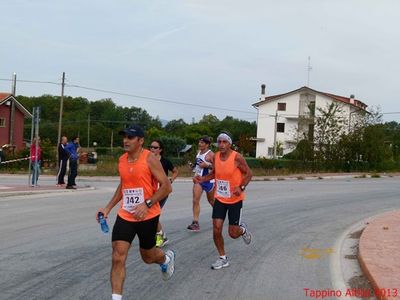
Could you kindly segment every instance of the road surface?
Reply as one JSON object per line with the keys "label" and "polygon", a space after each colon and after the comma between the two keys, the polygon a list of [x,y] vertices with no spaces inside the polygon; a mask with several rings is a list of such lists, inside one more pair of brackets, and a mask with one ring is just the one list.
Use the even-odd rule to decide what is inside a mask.
{"label": "road surface", "polygon": [[[186,227],[191,221],[191,182],[174,182],[174,191],[166,205],[161,219],[171,242],[167,247],[176,250],[176,273],[170,281],[162,282],[158,265],[144,265],[139,256],[137,242],[133,243],[127,262],[127,273],[123,299],[294,299],[310,299],[304,289],[317,290],[332,289],[329,264],[335,241],[349,226],[368,217],[399,206],[400,178],[382,178],[266,181],[251,182],[246,191],[247,197],[244,206],[243,217],[253,234],[253,242],[247,247],[241,239],[233,240],[227,236],[227,228],[224,228],[227,255],[230,259],[230,267],[220,270],[210,270],[210,264],[218,258],[212,239],[211,211],[204,194],[201,202],[200,233],[187,232]],[[110,235],[103,234],[94,218],[96,210],[108,202],[117,185],[118,181],[96,181],[92,179],[77,184],[88,184],[97,188],[91,191],[7,197],[0,197],[0,299],[111,299],[109,276],[111,261]],[[110,225],[114,223],[116,208],[109,218]],[[10,180],[25,182],[25,180],[14,178]]]}

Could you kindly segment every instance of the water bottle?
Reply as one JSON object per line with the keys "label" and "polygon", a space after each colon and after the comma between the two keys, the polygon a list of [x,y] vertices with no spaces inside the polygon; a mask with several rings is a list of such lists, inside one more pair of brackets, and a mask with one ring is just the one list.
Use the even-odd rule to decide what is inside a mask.
{"label": "water bottle", "polygon": [[108,233],[109,229],[106,219],[104,218],[104,214],[101,212],[98,213],[98,218],[101,228],[101,229],[103,232],[104,233]]}

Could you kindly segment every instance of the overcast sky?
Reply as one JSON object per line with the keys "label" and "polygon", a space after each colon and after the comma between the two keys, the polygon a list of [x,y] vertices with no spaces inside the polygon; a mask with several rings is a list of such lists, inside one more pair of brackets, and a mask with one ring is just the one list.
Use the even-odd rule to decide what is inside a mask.
{"label": "overcast sky", "polygon": [[[13,72],[17,73],[17,79],[61,83],[62,72],[66,72],[66,84],[127,94],[121,95],[66,86],[65,95],[85,97],[92,101],[110,97],[117,105],[142,107],[152,115],[167,120],[182,118],[188,122],[210,113],[221,119],[228,115],[251,121],[256,119],[256,111],[251,105],[260,98],[260,85],[265,82],[268,95],[284,93],[307,85],[307,73],[308,57],[311,56],[310,88],[347,97],[352,94],[369,106],[380,106],[383,113],[400,112],[400,83],[400,0],[246,0],[145,0],[95,0],[0,0],[0,37],[0,91],[7,92],[11,91],[11,82],[2,79],[11,79]],[[45,94],[61,95],[60,85],[17,82],[17,95],[34,96]],[[204,106],[199,107],[133,97],[129,94]],[[400,114],[385,114],[385,121],[400,121]]]}

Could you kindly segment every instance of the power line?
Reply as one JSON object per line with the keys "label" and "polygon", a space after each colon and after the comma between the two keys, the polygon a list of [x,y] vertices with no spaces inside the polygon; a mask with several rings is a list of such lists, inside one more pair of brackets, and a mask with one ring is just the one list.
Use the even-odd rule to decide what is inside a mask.
{"label": "power line", "polygon": [[[160,102],[175,104],[188,106],[195,107],[199,107],[203,108],[220,110],[227,111],[242,113],[251,114],[256,114],[256,112],[252,112],[248,111],[232,109],[221,107],[202,105],[201,104],[187,103],[180,101],[162,98],[146,96],[134,94],[125,93],[114,91],[84,86],[73,84],[65,84],[66,87],[70,87],[75,88],[87,90],[111,94],[123,96],[143,99]],[[43,84],[48,84],[61,85],[60,83],[48,81],[23,80],[22,80],[19,79],[18,82],[38,83]],[[11,81],[10,79],[6,79],[0,78],[0,80],[7,81]]]}
{"label": "power line", "polygon": [[222,110],[227,111],[244,113],[251,114],[256,114],[256,112],[245,111],[241,110],[230,109],[221,107],[203,105],[199,104],[187,103],[175,100],[173,100],[162,98],[146,96],[124,93],[113,91],[95,88],[92,88],[83,86],[68,84],[65,86],[78,88],[88,90],[101,92],[111,94],[143,99],[160,102],[175,104],[188,106],[192,106],[204,108]]}
{"label": "power line", "polygon": [[384,114],[400,114],[400,112],[387,112],[385,113],[381,113]]}
{"label": "power line", "polygon": [[[17,82],[32,83],[49,84],[57,85],[61,85],[61,83],[48,81],[44,81],[28,80],[23,80],[20,79],[16,80]],[[12,79],[8,79],[0,78],[0,81],[12,81]]]}
{"label": "power line", "polygon": [[[195,107],[199,107],[209,109],[213,109],[227,111],[242,113],[251,114],[257,114],[257,112],[253,112],[249,111],[232,109],[221,107],[202,105],[201,104],[187,103],[181,101],[163,98],[147,96],[139,95],[135,94],[125,93],[115,91],[96,88],[73,84],[65,84],[66,87],[70,87],[75,88],[87,90],[111,94],[123,96],[134,98],[144,99],[159,102],[169,103],[174,104]],[[17,82],[31,83],[48,84],[57,85],[61,87],[62,83],[49,81],[27,80],[18,79]],[[274,114],[270,114],[260,113],[259,116],[272,117],[276,116]],[[280,116],[285,117],[294,117],[298,115],[293,114],[280,114]],[[382,115],[391,114],[400,114],[400,112],[383,112]],[[0,78],[0,81],[12,81],[12,79]]]}

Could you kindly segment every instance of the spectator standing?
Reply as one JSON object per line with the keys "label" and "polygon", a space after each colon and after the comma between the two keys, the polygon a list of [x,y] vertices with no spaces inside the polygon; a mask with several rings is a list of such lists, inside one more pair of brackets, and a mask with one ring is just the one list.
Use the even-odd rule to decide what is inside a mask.
{"label": "spectator standing", "polygon": [[40,171],[41,159],[41,158],[40,137],[34,137],[32,141],[30,148],[31,171],[31,185],[32,187],[37,186]]}
{"label": "spectator standing", "polygon": [[69,155],[69,171],[68,180],[67,184],[66,189],[76,189],[76,184],[75,180],[78,174],[78,170],[79,148],[80,148],[79,141],[79,137],[74,137],[71,142],[67,144],[68,145],[64,148],[68,151]]}
{"label": "spectator standing", "polygon": [[57,176],[57,186],[64,186],[65,184],[64,178],[66,173],[66,167],[69,156],[69,152],[66,150],[67,142],[67,138],[66,136],[62,136],[61,140],[58,146],[58,154],[59,170]]}

